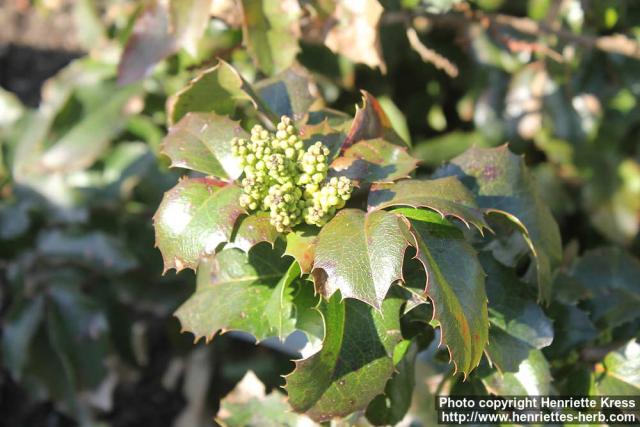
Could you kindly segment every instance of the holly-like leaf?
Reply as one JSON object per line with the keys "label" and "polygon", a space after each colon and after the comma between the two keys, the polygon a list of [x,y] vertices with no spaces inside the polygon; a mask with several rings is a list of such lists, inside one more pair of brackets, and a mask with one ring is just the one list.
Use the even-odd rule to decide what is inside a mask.
{"label": "holly-like leaf", "polygon": [[198,267],[196,292],[184,303],[178,309],[175,314],[179,319],[183,329],[194,334],[196,341],[203,337],[209,342],[219,331],[240,330],[253,334],[259,341],[271,336],[285,336],[293,330],[291,291],[289,287],[296,274],[286,274],[290,264],[288,259],[280,257],[281,253],[264,243],[255,247],[247,254],[236,248],[223,250],[214,256],[203,260]]}
{"label": "holly-like leaf", "polygon": [[381,106],[375,97],[366,91],[362,91],[363,99],[363,104],[362,108],[356,106],[356,113],[343,146],[342,149],[345,150],[357,142],[372,139],[382,139],[397,145],[404,146],[409,146],[395,131],[392,126],[391,122]]}
{"label": "holly-like leaf", "polygon": [[151,2],[137,19],[133,28],[132,34],[128,40],[118,66],[118,83],[124,85],[137,81],[148,75],[157,63],[177,50],[176,40],[170,29],[169,20],[169,10],[165,2]]}
{"label": "holly-like leaf", "polygon": [[317,89],[306,71],[300,67],[292,67],[285,70],[272,78],[266,79],[259,82],[255,85],[255,89],[266,107],[277,117],[284,115],[292,118],[296,121],[302,119],[312,105],[318,98],[311,93],[317,93]]}
{"label": "holly-like leaf", "polygon": [[481,211],[477,206],[472,195],[457,178],[453,177],[431,180],[403,180],[390,184],[376,184],[372,186],[368,201],[368,207],[369,211],[395,206],[408,206],[416,208],[422,207],[432,209],[444,217],[452,216],[462,221],[468,228],[470,223],[482,232],[484,228],[488,228]]}
{"label": "holly-like leaf", "polygon": [[322,228],[318,236],[313,273],[317,290],[327,299],[339,289],[343,298],[353,298],[366,302],[374,307],[379,308],[393,282],[402,278],[402,267],[405,250],[409,244],[407,223],[401,218],[388,212],[380,210],[367,213],[356,209],[344,209]]}
{"label": "holly-like leaf", "polygon": [[237,218],[245,212],[238,202],[242,189],[236,186],[204,178],[184,179],[165,194],[154,217],[156,244],[163,256],[165,271],[174,267],[178,272],[184,268],[195,269],[203,256],[211,255],[221,243],[229,241]]}
{"label": "holly-like leaf", "polygon": [[393,211],[409,219],[416,249],[416,257],[422,264],[426,272],[425,293],[434,306],[433,318],[439,322],[441,329],[441,342],[447,346],[456,371],[461,371],[466,376],[473,369],[478,366],[487,342],[489,325],[487,311],[487,297],[485,291],[485,274],[477,258],[476,252],[466,241],[462,232],[448,221],[431,211],[404,208]]}
{"label": "holly-like leaf", "polygon": [[491,325],[488,345],[486,352],[492,363],[502,372],[517,372],[522,361],[528,358],[529,352],[533,349],[541,349],[550,345],[553,339],[553,327],[551,321],[537,304],[523,297],[526,292],[526,284],[521,282],[516,276],[514,271],[500,264],[488,253],[482,253],[480,257],[484,269],[487,274],[487,294],[489,302],[489,320]]}
{"label": "holly-like leaf", "polygon": [[359,182],[391,182],[403,178],[407,178],[417,166],[418,161],[409,155],[406,149],[380,139],[372,139],[358,142],[346,149],[343,154],[332,163],[330,172],[340,176],[344,176]]}
{"label": "holly-like leaf", "polygon": [[318,228],[313,226],[300,226],[295,229],[286,235],[287,244],[285,254],[293,257],[300,266],[302,273],[307,273],[311,272],[314,263],[318,232]]}
{"label": "holly-like leaf", "polygon": [[507,372],[501,373],[496,370],[482,376],[482,381],[489,392],[498,395],[508,396],[513,395],[548,395],[552,392],[550,367],[548,362],[541,351],[537,349],[532,349],[529,353],[528,358],[522,361],[519,366],[517,372]]}
{"label": "holly-like leaf", "polygon": [[241,0],[244,18],[243,25],[244,39],[250,54],[258,67],[268,75],[273,75],[291,66],[300,48],[295,35],[298,31],[298,19],[301,13],[300,7],[297,1],[293,0],[280,1],[276,2],[259,0]]}
{"label": "holly-like leaf", "polygon": [[234,137],[243,138],[248,137],[248,133],[244,131],[238,122],[232,120],[225,116],[219,116],[214,113],[187,113],[178,123],[171,127],[162,144],[161,152],[171,158],[171,166],[189,169],[207,174],[218,178],[236,180],[242,173],[242,169],[238,159],[231,153],[231,141]]}
{"label": "holly-like leaf", "polygon": [[561,262],[561,240],[558,226],[549,209],[544,203],[526,166],[522,157],[517,156],[510,152],[506,144],[500,147],[490,149],[472,148],[461,155],[453,159],[451,163],[437,172],[436,176],[457,176],[476,196],[476,200],[479,206],[489,212],[494,212],[504,215],[521,229],[535,259],[540,300],[549,301],[551,294],[552,272]]}
{"label": "holly-like leaf", "polygon": [[391,292],[378,311],[360,301],[349,299],[344,300],[337,294],[321,306],[326,328],[326,333],[321,350],[309,358],[296,362],[296,369],[286,377],[286,387],[289,397],[289,403],[296,412],[304,413],[316,421],[324,421],[336,417],[343,416],[364,408],[374,397],[383,391],[394,370],[393,355],[395,347],[401,340],[399,319],[401,306],[404,300],[398,292]]}
{"label": "holly-like leaf", "polygon": [[221,116],[226,116],[232,114],[239,103],[248,101],[257,107],[257,102],[249,86],[235,69],[221,59],[217,65],[204,71],[194,79],[183,89],[169,98],[167,105],[167,112],[170,125],[176,123],[189,112],[213,112]]}
{"label": "holly-like leaf", "polygon": [[611,327],[617,326],[635,319],[640,315],[637,308],[640,303],[640,261],[622,249],[614,247],[597,248],[586,253],[578,260],[572,270],[573,277],[591,292],[592,299],[586,303],[591,312],[591,316],[594,322],[604,324]]}
{"label": "holly-like leaf", "polygon": [[275,244],[276,240],[280,235],[275,228],[270,222],[270,217],[268,213],[264,212],[258,212],[242,218],[239,223],[237,230],[234,235],[231,245],[247,252],[254,246],[262,242],[269,242],[273,248]]}
{"label": "holly-like leaf", "polygon": [[602,364],[596,367],[596,386],[598,391],[604,395],[636,395],[640,394],[640,345],[636,340],[631,340],[623,347],[607,355]]}
{"label": "holly-like leaf", "polygon": [[387,383],[384,394],[377,395],[367,406],[365,414],[368,421],[375,425],[394,425],[400,422],[405,416],[411,405],[412,397],[415,384],[415,361],[418,350],[418,345],[413,344],[408,350],[406,355],[402,359],[396,366],[397,371]]}

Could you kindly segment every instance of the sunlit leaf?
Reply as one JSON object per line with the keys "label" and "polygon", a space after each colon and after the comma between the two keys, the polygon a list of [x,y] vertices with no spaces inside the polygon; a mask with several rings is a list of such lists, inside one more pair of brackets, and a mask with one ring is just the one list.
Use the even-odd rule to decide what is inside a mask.
{"label": "sunlit leaf", "polygon": [[[196,291],[175,313],[181,323],[183,331],[191,332],[195,337],[196,341],[203,337],[209,342],[217,333],[232,330],[240,330],[250,333],[259,340],[274,336],[284,339],[296,328],[296,316],[314,307],[297,305],[294,313],[294,300],[292,283],[300,274],[296,263],[292,265],[289,259],[281,257],[281,252],[272,248],[268,245],[263,244],[255,247],[247,254],[238,249],[225,249],[214,256],[203,260],[199,265]],[[299,286],[313,287],[310,282],[301,282]],[[313,301],[305,300],[306,303],[313,304]]]}
{"label": "sunlit leaf", "polygon": [[407,178],[417,166],[418,161],[409,155],[406,149],[379,139],[373,139],[358,142],[344,151],[343,155],[337,158],[331,165],[331,169],[336,175],[345,176],[357,182],[391,182],[403,178]]}
{"label": "sunlit leaf", "polygon": [[472,148],[456,158],[448,165],[442,168],[436,176],[457,176],[475,194],[478,205],[487,211],[504,215],[521,229],[532,252],[537,268],[537,278],[539,289],[539,299],[548,302],[551,295],[552,272],[559,264],[561,257],[561,241],[558,226],[549,209],[543,202],[522,158],[511,153],[506,145],[497,148],[489,149]]}
{"label": "sunlit leaf", "polygon": [[231,141],[234,137],[247,138],[249,134],[243,130],[239,123],[224,116],[219,116],[214,113],[188,113],[180,121],[170,128],[162,144],[162,152],[170,158],[172,167],[179,167],[197,171],[223,179],[236,179],[242,174],[242,169],[238,159],[231,153]]}
{"label": "sunlit leaf", "polygon": [[380,311],[360,301],[349,299],[341,300],[340,295],[335,295],[327,302],[321,306],[326,327],[326,333],[321,350],[309,358],[296,362],[296,369],[286,377],[286,387],[289,397],[289,403],[296,412],[304,413],[316,421],[328,420],[334,417],[344,416],[363,408],[377,395],[383,391],[394,370],[393,356],[394,348],[401,341],[399,316],[403,299],[396,292],[392,292],[382,304]]}
{"label": "sunlit leaf", "polygon": [[240,219],[237,229],[233,237],[231,245],[247,252],[254,246],[262,242],[267,242],[274,246],[277,238],[281,235],[270,222],[270,217],[268,213],[264,212],[258,212]]}
{"label": "sunlit leaf", "polygon": [[167,104],[167,111],[169,124],[176,123],[189,112],[212,112],[222,116],[229,115],[233,113],[239,103],[244,102],[250,102],[255,106],[256,102],[248,85],[234,68],[221,59],[217,65],[202,72],[183,89],[168,99]]}
{"label": "sunlit leaf", "polygon": [[268,75],[276,74],[290,66],[299,50],[297,39],[294,35],[298,32],[297,23],[301,10],[297,1],[289,0],[276,2],[259,0],[241,0],[244,17],[243,22],[244,39],[248,49],[258,67]]}
{"label": "sunlit leaf", "polygon": [[621,348],[608,354],[601,365],[596,368],[596,387],[599,392],[604,395],[638,395],[640,392],[640,345],[636,340],[631,340]]}
{"label": "sunlit leaf", "polygon": [[393,212],[403,215],[409,219],[416,249],[416,257],[422,264],[426,272],[424,283],[425,294],[434,306],[434,319],[439,322],[441,330],[441,343],[446,345],[456,370],[466,375],[479,364],[488,339],[487,297],[484,289],[485,275],[475,251],[466,241],[462,232],[448,221],[434,212],[416,209],[398,209]]}
{"label": "sunlit leaf", "polygon": [[321,229],[317,240],[313,273],[317,290],[327,299],[339,289],[342,297],[359,299],[374,307],[379,308],[393,282],[401,278],[404,253],[409,244],[407,223],[397,216],[382,210],[367,213],[354,209],[343,209],[332,220]]}
{"label": "sunlit leaf", "polygon": [[285,254],[293,257],[300,266],[302,272],[307,273],[311,272],[314,263],[317,240],[319,229],[313,226],[300,226],[286,235],[287,244]]}
{"label": "sunlit leaf", "polygon": [[356,107],[356,113],[343,146],[343,151],[355,143],[360,141],[379,138],[397,145],[404,146],[408,145],[395,131],[392,126],[391,122],[375,97],[366,91],[362,91],[363,99],[363,107]]}
{"label": "sunlit leaf", "polygon": [[431,180],[403,180],[390,184],[376,184],[372,186],[368,199],[368,207],[369,211],[395,206],[408,206],[416,208],[422,207],[437,211],[442,217],[451,216],[457,218],[468,226],[473,225],[480,231],[488,227],[483,217],[482,211],[478,207],[471,192],[465,188],[459,180],[453,177]]}
{"label": "sunlit leaf", "polygon": [[229,241],[237,218],[246,211],[240,207],[238,200],[242,191],[239,187],[204,178],[184,179],[166,193],[154,217],[154,224],[156,235],[156,244],[162,254],[166,271],[174,267],[178,272],[184,268],[196,269],[199,261],[202,257],[213,254],[221,243]]}

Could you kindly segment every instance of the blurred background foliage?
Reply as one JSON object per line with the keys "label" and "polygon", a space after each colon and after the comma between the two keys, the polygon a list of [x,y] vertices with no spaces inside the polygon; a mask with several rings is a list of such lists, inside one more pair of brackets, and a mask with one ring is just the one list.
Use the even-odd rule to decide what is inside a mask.
{"label": "blurred background foliage", "polygon": [[[542,194],[560,225],[564,246],[563,268],[556,272],[554,302],[543,310],[555,323],[555,342],[543,351],[550,361],[556,392],[589,393],[597,379],[603,391],[622,391],[609,373],[640,356],[638,345],[628,339],[638,338],[640,291],[640,105],[640,3],[629,0],[430,0],[288,0],[280,2],[245,0],[134,1],[130,0],[22,0],[1,2],[0,22],[0,319],[2,330],[0,413],[6,426],[208,426],[220,407],[219,421],[232,425],[264,425],[250,416],[260,411],[274,414],[273,425],[296,425],[305,421],[284,412],[283,396],[275,391],[292,365],[289,361],[296,349],[267,342],[259,347],[238,333],[219,336],[209,345],[193,345],[190,335],[181,335],[173,311],[193,290],[194,276],[189,273],[162,275],[162,260],[154,245],[151,217],[163,194],[180,176],[157,151],[167,128],[166,100],[199,72],[224,59],[236,67],[249,82],[276,75],[296,63],[310,71],[327,106],[353,115],[362,88],[377,96],[399,135],[412,142],[414,155],[423,161],[418,174],[427,174],[471,146],[492,147],[509,142],[511,151],[525,155]],[[429,425],[434,415],[432,394],[437,391],[472,392],[479,384],[451,379],[443,352],[433,348],[418,356],[416,396],[405,424]],[[527,248],[521,239],[504,239],[501,261],[515,265]],[[357,417],[344,422],[366,423]]]}

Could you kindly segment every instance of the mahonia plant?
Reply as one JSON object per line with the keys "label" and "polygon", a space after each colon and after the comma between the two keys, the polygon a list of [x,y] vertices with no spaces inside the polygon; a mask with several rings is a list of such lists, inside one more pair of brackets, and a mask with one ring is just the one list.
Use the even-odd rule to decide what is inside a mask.
{"label": "mahonia plant", "polygon": [[311,225],[322,226],[334,215],[337,209],[341,209],[349,199],[353,188],[350,179],[346,177],[333,177],[326,182],[330,150],[319,141],[305,149],[303,142],[299,137],[291,119],[286,116],[282,116],[275,133],[270,132],[259,125],[252,127],[250,140],[235,137],[231,142],[232,153],[239,158],[245,177],[241,182],[244,193],[240,198],[240,205],[250,211],[260,210],[269,212],[271,224],[281,233],[303,222]]}
{"label": "mahonia plant", "polygon": [[[549,366],[540,350],[552,341],[550,322],[536,302],[523,297],[523,289],[537,287],[538,301],[550,301],[552,274],[561,261],[559,229],[536,189],[522,158],[511,153],[506,145],[488,149],[472,148],[429,175],[415,177],[417,162],[410,154],[410,144],[396,132],[377,99],[363,91],[363,103],[352,117],[323,107],[306,72],[297,67],[251,86],[233,67],[223,62],[204,72],[168,101],[169,130],[161,149],[171,160],[171,166],[193,171],[165,194],[154,218],[157,245],[168,268],[197,270],[197,291],[175,312],[184,330],[208,341],[219,333],[237,329],[251,333],[258,341],[274,336],[283,340],[296,329],[304,332],[310,342],[293,372],[286,376],[288,403],[296,411],[320,422],[362,410],[372,424],[392,424],[400,420],[409,406],[397,396],[406,396],[414,382],[408,380],[416,354],[438,337],[460,379],[481,382],[491,389],[517,390],[518,371],[535,372],[537,392],[549,393]],[[521,278],[506,258],[503,242],[519,234],[531,260],[531,270]]]}

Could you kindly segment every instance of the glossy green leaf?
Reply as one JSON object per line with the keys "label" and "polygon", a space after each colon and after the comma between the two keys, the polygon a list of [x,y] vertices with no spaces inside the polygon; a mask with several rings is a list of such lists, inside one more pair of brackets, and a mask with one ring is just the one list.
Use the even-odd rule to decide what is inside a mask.
{"label": "glossy green leaf", "polygon": [[338,157],[331,165],[330,172],[339,176],[345,176],[357,182],[391,182],[403,178],[408,178],[417,166],[418,161],[409,155],[406,149],[380,139],[373,139],[358,142],[346,149],[342,156]]}
{"label": "glossy green leaf", "polygon": [[591,300],[587,302],[593,320],[597,323],[601,323],[613,327],[635,319],[640,315],[637,308],[640,300],[640,261],[622,249],[614,247],[605,247],[588,251],[577,261],[572,270],[573,277],[582,285],[587,288],[592,296]]}
{"label": "glossy green leaf", "polygon": [[217,65],[202,72],[183,89],[169,98],[167,106],[169,125],[176,123],[189,112],[212,112],[222,116],[227,116],[233,113],[239,103],[244,102],[251,102],[255,107],[257,104],[248,85],[236,70],[221,59]]}
{"label": "glossy green leaf", "polygon": [[273,75],[291,66],[300,48],[297,40],[294,36],[297,26],[297,22],[301,12],[300,7],[297,2],[288,1],[274,2],[259,0],[242,0],[244,41],[258,68],[268,75]]}
{"label": "glossy green leaf", "polygon": [[372,187],[368,199],[368,211],[395,206],[408,206],[416,208],[422,207],[432,209],[444,217],[452,216],[462,221],[467,226],[474,225],[481,233],[484,228],[488,228],[481,211],[476,204],[473,196],[455,176],[432,180],[403,180],[389,184],[377,184]]}
{"label": "glossy green leaf", "polygon": [[233,236],[231,245],[247,252],[254,246],[262,242],[267,242],[274,246],[277,238],[281,235],[270,222],[270,217],[268,213],[264,212],[258,212],[242,218],[241,218],[236,231]]}
{"label": "glossy green leaf", "polygon": [[409,146],[395,131],[392,126],[391,122],[375,97],[366,91],[362,91],[363,99],[363,107],[356,107],[356,113],[343,146],[343,150],[360,141],[372,139],[382,139],[391,143],[402,146]]}
{"label": "glossy green leaf", "polygon": [[308,358],[297,362],[295,370],[286,377],[286,387],[289,397],[289,403],[296,412],[304,413],[316,421],[325,421],[334,417],[343,416],[364,408],[377,395],[383,391],[388,380],[394,372],[393,355],[395,346],[401,341],[399,316],[403,298],[393,291],[381,305],[381,310],[377,310],[360,301],[349,299],[341,300],[340,295],[335,295],[327,302],[321,306],[326,327],[326,333],[321,351]]}
{"label": "glossy green leaf", "polygon": [[303,118],[313,103],[317,101],[317,97],[313,95],[311,91],[318,91],[308,73],[300,67],[291,67],[271,78],[262,80],[255,85],[255,90],[266,107],[278,118],[284,115],[293,118],[296,122]]}
{"label": "glossy green leaf", "polygon": [[196,341],[203,337],[209,342],[217,333],[232,330],[246,331],[261,340],[271,336],[285,336],[293,330],[292,312],[293,308],[290,285],[295,278],[295,274],[286,274],[290,264],[289,260],[281,257],[280,253],[265,244],[254,247],[247,255],[239,249],[225,249],[214,256],[201,261],[198,270],[196,292],[184,303],[178,309],[175,314],[180,321],[183,331],[192,332]]}
{"label": "glossy green leaf", "polygon": [[156,244],[163,256],[165,271],[174,267],[178,272],[184,268],[196,269],[200,258],[214,253],[219,245],[230,240],[235,223],[239,216],[246,212],[240,206],[238,200],[242,191],[239,187],[204,178],[195,179],[183,179],[173,188],[166,193],[154,217],[154,224],[156,236]]}
{"label": "glossy green leaf", "polygon": [[235,180],[243,173],[239,160],[231,153],[231,141],[234,137],[243,138],[248,138],[248,133],[243,130],[239,123],[224,116],[219,116],[214,113],[187,113],[178,123],[171,127],[161,146],[161,152],[171,158],[171,166],[189,169],[204,173],[218,178]]}
{"label": "glossy green leaf", "polygon": [[640,392],[640,345],[636,340],[631,340],[623,347],[607,355],[602,364],[603,369],[596,368],[596,388],[601,394],[608,395],[633,395],[637,396]]}
{"label": "glossy green leaf", "polygon": [[286,239],[287,243],[286,247],[285,254],[293,257],[300,266],[302,272],[306,274],[311,272],[314,263],[317,240],[319,230],[317,227],[304,225],[298,227],[286,235]]}
{"label": "glossy green leaf", "polygon": [[377,396],[370,402],[366,409],[365,414],[368,421],[375,425],[394,425],[400,422],[405,416],[411,404],[413,392],[415,385],[415,361],[418,350],[418,346],[413,344],[402,359],[396,366],[397,371],[390,380],[386,384],[384,393]]}
{"label": "glossy green leaf", "polygon": [[548,302],[551,295],[552,272],[559,265],[561,258],[561,241],[558,226],[549,209],[543,202],[522,157],[512,154],[506,145],[497,148],[489,149],[473,148],[452,160],[451,164],[444,167],[435,175],[440,176],[457,176],[476,196],[476,200],[479,206],[489,212],[496,212],[505,216],[516,224],[522,231],[529,245],[536,263],[539,292],[539,299]]}
{"label": "glossy green leaf", "polygon": [[551,380],[552,380],[549,363],[540,350],[532,349],[529,353],[528,358],[521,362],[517,372],[508,372],[502,373],[495,371],[482,377],[482,381],[489,392],[498,395],[548,395],[552,393]]}
{"label": "glossy green leaf", "polygon": [[478,260],[476,252],[466,241],[462,232],[448,221],[432,211],[405,208],[393,211],[403,215],[409,219],[416,249],[416,257],[422,264],[426,272],[424,284],[425,295],[431,300],[434,308],[434,319],[439,322],[441,330],[441,343],[446,345],[456,370],[466,375],[479,364],[488,339],[487,297],[485,291],[485,274]]}
{"label": "glossy green leaf", "polygon": [[500,264],[489,253],[482,253],[480,257],[484,270],[487,275],[486,289],[489,302],[488,312],[491,325],[488,344],[486,352],[492,363],[501,371],[517,372],[521,362],[527,358],[531,349],[541,349],[550,345],[553,340],[553,327],[551,321],[535,302],[526,298],[526,284],[520,281],[514,271]]}
{"label": "glossy green leaf", "polygon": [[327,299],[339,289],[343,298],[354,298],[365,302],[374,307],[379,308],[393,282],[401,278],[404,253],[409,243],[406,222],[398,216],[381,210],[367,213],[354,209],[343,209],[331,221],[322,228],[318,236],[313,271],[316,289]]}

